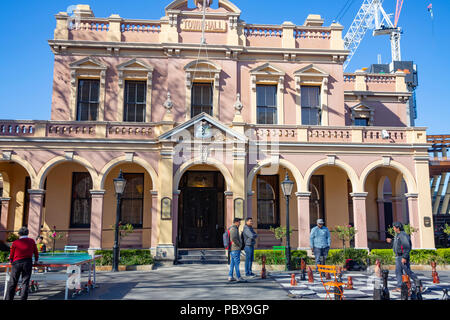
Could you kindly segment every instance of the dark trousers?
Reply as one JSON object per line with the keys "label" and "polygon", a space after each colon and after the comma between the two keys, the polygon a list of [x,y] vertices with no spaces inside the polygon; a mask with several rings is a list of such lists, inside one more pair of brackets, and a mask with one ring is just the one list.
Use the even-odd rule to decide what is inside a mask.
{"label": "dark trousers", "polygon": [[402,281],[402,276],[403,274],[407,274],[411,280],[412,287],[415,288],[415,281],[417,278],[416,274],[411,271],[410,266],[410,261],[409,257],[404,265],[402,262],[402,256],[396,256],[395,258],[396,270],[395,269],[397,283],[397,287],[401,289]]}
{"label": "dark trousers", "polygon": [[10,274],[10,278],[8,284],[7,292],[5,300],[10,300],[11,302],[14,298],[16,289],[20,276],[22,276],[22,281],[21,300],[27,300],[28,297],[29,285],[32,272],[32,259],[22,259],[24,260],[15,261],[12,265],[12,269]]}

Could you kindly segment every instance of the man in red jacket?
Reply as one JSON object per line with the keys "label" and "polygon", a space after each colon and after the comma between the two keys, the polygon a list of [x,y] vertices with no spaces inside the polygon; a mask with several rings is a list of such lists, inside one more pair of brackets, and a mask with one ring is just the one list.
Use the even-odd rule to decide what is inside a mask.
{"label": "man in red jacket", "polygon": [[8,285],[6,299],[4,300],[13,300],[20,275],[22,275],[22,281],[21,300],[27,300],[30,280],[32,272],[33,261],[31,260],[34,254],[36,263],[38,261],[39,255],[35,241],[28,237],[28,231],[27,227],[22,227],[19,231],[19,239],[12,243],[10,251],[10,260],[12,268]]}

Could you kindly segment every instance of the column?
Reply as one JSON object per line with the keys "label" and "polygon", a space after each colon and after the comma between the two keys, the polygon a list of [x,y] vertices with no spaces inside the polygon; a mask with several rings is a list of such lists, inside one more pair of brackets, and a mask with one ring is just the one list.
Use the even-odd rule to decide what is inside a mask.
{"label": "column", "polygon": [[386,240],[386,236],[385,229],[386,229],[385,222],[384,200],[382,199],[377,199],[378,215],[379,234],[379,238],[381,241],[385,241]]}
{"label": "column", "polygon": [[[420,229],[421,224],[418,209],[418,194],[409,193],[404,195],[407,197],[408,209],[409,207],[409,213],[410,225],[417,229]],[[420,249],[421,247],[420,242],[421,244],[420,237],[420,230],[411,234],[412,249]]]}
{"label": "column", "polygon": [[176,246],[177,242],[178,228],[178,204],[180,192],[180,190],[173,192],[172,209],[173,215],[172,220],[173,218],[173,223],[172,234],[173,242]]}
{"label": "column", "polygon": [[1,241],[5,242],[7,237],[8,221],[9,210],[9,206],[10,198],[0,198],[1,205],[0,208],[0,241]]}
{"label": "column", "polygon": [[353,200],[354,224],[354,226],[357,231],[355,238],[355,249],[368,249],[367,231],[366,212],[366,205],[367,191],[362,193],[351,193]]}
{"label": "column", "polygon": [[297,212],[298,224],[298,248],[301,250],[310,250],[310,243],[309,239],[310,233],[310,198],[311,192],[298,192],[294,194],[297,196],[297,206],[298,214]]}
{"label": "column", "polygon": [[[158,191],[151,190],[151,195],[152,199],[151,216],[151,251],[153,256],[157,255],[156,254],[156,250],[158,243],[159,223],[158,224],[159,219],[158,212]],[[177,209],[178,211],[178,206]]]}
{"label": "column", "polygon": [[405,221],[403,213],[403,198],[400,196],[393,196],[391,199],[392,203],[393,213],[393,218],[394,222],[397,221],[402,223],[406,222]]}
{"label": "column", "polygon": [[103,206],[105,190],[91,190],[91,222],[90,231],[89,252],[95,252],[95,250],[101,250],[102,246],[102,240],[103,218]]}
{"label": "column", "polygon": [[232,225],[234,217],[233,202],[233,192],[229,191],[225,191],[224,193],[225,197],[226,209],[226,228],[228,228]]}
{"label": "column", "polygon": [[252,193],[247,193],[247,210],[246,217],[249,218],[253,218],[253,199],[255,192],[253,191],[250,192]]}
{"label": "column", "polygon": [[29,213],[28,223],[29,235],[30,238],[35,239],[40,234],[42,219],[42,209],[43,201],[45,190],[37,189],[29,189],[28,191],[30,196]]}

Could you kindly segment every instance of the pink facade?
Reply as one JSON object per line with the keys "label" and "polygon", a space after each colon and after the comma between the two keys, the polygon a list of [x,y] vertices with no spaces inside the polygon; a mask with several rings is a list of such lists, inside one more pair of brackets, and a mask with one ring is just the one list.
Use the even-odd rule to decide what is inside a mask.
{"label": "pink facade", "polygon": [[[177,246],[188,231],[183,200],[189,187],[188,172],[219,172],[225,181],[218,202],[224,214],[215,223],[217,235],[222,227],[229,226],[234,216],[260,218],[257,180],[260,175],[284,175],[287,170],[295,183],[296,201],[291,201],[291,218],[294,228],[294,242],[298,248],[309,249],[309,228],[314,224],[315,196],[311,180],[313,176],[323,176],[324,213],[330,223],[347,224],[351,221],[359,231],[354,243],[357,248],[377,247],[384,239],[384,211],[379,208],[377,182],[387,176],[394,187],[404,181],[409,193],[417,196],[407,198],[395,187],[392,195],[401,200],[395,213],[408,207],[409,220],[421,230],[413,240],[416,248],[434,247],[428,230],[421,225],[427,207],[426,182],[419,179],[426,168],[421,165],[421,156],[426,155],[425,129],[408,127],[407,112],[409,96],[403,74],[375,75],[359,71],[353,74],[343,74],[343,63],[349,52],[343,48],[342,25],[324,26],[320,19],[309,16],[302,27],[287,22],[280,25],[251,25],[240,20],[240,10],[228,0],[219,0],[219,9],[206,8],[206,20],[209,28],[206,33],[207,52],[200,44],[201,34],[197,27],[200,20],[199,9],[189,7],[186,0],[177,0],[168,5],[164,17],[159,20],[126,20],[115,14],[108,18],[96,18],[90,10],[81,10],[79,28],[68,28],[68,14],[58,13],[54,39],[48,42],[55,56],[51,121],[0,121],[0,148],[3,153],[0,169],[6,175],[30,176],[31,183],[28,224],[34,236],[40,232],[42,220],[51,219],[46,213],[53,200],[65,210],[58,219],[73,237],[95,249],[111,246],[110,227],[114,210],[111,176],[120,168],[125,172],[144,174],[142,225],[127,242],[133,247],[150,247],[160,259],[173,258],[172,248]],[[49,194],[46,203],[42,203],[46,184],[56,183],[51,174],[59,165],[67,165],[68,173],[88,172],[92,182],[90,209],[90,229],[70,229],[70,199],[55,199]],[[144,122],[123,122],[126,80],[146,81],[146,117]],[[77,121],[78,83],[84,79],[99,79],[98,115],[95,121]],[[269,124],[257,123],[257,87],[268,84],[276,87],[277,122]],[[303,119],[301,91],[304,86],[318,86],[320,98],[320,123],[309,124]],[[191,115],[192,84],[210,83],[212,93],[211,114]],[[4,204],[0,227],[10,230],[21,224],[17,215],[22,213],[10,203],[9,207]],[[195,133],[201,121],[208,124],[216,139],[208,140]],[[261,247],[278,243],[265,227],[260,227]],[[191,135],[192,145],[181,154],[178,149],[182,133]],[[171,213],[163,219],[162,198],[171,198]],[[286,208],[280,191],[278,215],[282,226]],[[10,197],[19,197],[20,186],[10,179]],[[368,126],[354,126],[355,118],[368,118]],[[228,161],[218,156],[220,148],[227,149]],[[21,169],[15,170],[9,163],[17,163]],[[371,232],[381,235],[375,239],[369,236]],[[195,222],[201,229],[205,220]],[[270,163],[276,168],[265,172]],[[347,179],[352,188],[347,193]],[[330,187],[336,183],[342,184],[334,189]],[[334,239],[334,246],[341,244]]]}

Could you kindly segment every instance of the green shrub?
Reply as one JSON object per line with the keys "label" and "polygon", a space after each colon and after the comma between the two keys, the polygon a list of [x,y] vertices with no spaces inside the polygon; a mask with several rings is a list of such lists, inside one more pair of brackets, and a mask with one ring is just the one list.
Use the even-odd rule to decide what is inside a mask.
{"label": "green shrub", "polygon": [[[440,249],[434,250],[418,249],[416,250],[412,250],[410,254],[410,263],[413,265],[427,265],[434,261],[438,264],[446,264],[450,262],[450,249]],[[390,264],[391,265],[395,265],[395,257],[392,249],[372,249],[370,255],[371,264],[375,263],[376,259],[379,259],[382,264],[386,265]]]}
{"label": "green shrub", "polygon": [[445,248],[441,249],[437,249],[436,252],[438,256],[442,258],[445,264],[450,264],[450,248]]}
{"label": "green shrub", "polygon": [[[145,249],[139,250],[124,249],[120,251],[120,256],[119,265],[148,265],[154,263],[153,257],[151,255],[150,251]],[[113,250],[99,250],[94,253],[97,255],[103,255],[99,260],[95,263],[100,266],[111,266],[113,262]]]}
{"label": "green shrub", "polygon": [[425,264],[429,264],[432,260],[438,263],[441,262],[437,254],[436,250],[412,250],[410,254],[410,263],[416,265],[416,264],[420,264],[424,265]]}
{"label": "green shrub", "polygon": [[10,252],[8,251],[0,251],[0,261],[1,263],[6,262],[10,261],[9,260],[9,256]]}
{"label": "green shrub", "polygon": [[255,250],[254,255],[255,262],[259,263],[257,264],[262,264],[262,256],[266,255],[266,264],[271,265],[281,265],[285,264],[285,255],[284,251],[263,250]]}
{"label": "green shrub", "polygon": [[342,249],[330,249],[328,255],[327,260],[327,264],[332,265],[344,265],[346,259],[351,259],[361,265],[366,265],[366,260],[368,256],[367,250],[361,249],[348,248],[344,250]]}
{"label": "green shrub", "polygon": [[372,249],[369,256],[371,264],[375,264],[375,262],[378,258],[380,260],[381,264],[386,265],[391,265],[395,264],[395,259],[394,254],[392,249]]}

